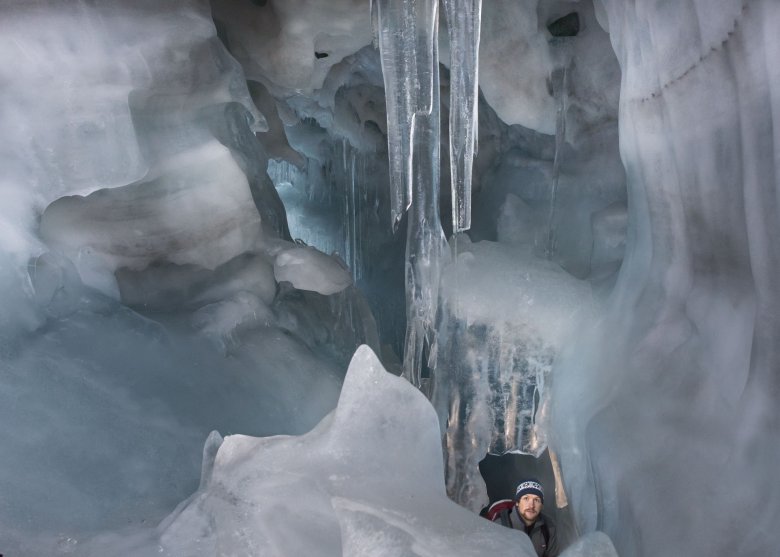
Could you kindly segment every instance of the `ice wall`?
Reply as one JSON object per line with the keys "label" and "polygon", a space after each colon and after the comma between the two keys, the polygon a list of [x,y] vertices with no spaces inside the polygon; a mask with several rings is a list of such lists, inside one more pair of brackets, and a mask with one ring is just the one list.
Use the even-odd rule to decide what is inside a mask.
{"label": "ice wall", "polygon": [[560,370],[554,400],[564,468],[584,529],[602,528],[611,535],[621,555],[765,555],[777,552],[780,499],[776,477],[780,415],[778,411],[778,340],[780,332],[778,288],[770,286],[780,268],[780,253],[774,240],[778,235],[778,147],[780,74],[776,61],[780,46],[774,30],[780,22],[780,5],[772,1],[674,2],[604,1],[603,18],[622,68],[620,107],[620,145],[629,185],[629,237],[627,255],[612,301],[611,315],[572,348]]}
{"label": "ice wall", "polygon": [[[432,401],[442,419],[448,492],[454,500],[476,512],[487,503],[487,493],[477,465],[488,454],[522,453],[539,457],[548,445],[550,390],[556,358],[572,335],[575,324],[592,319],[597,313],[589,282],[574,278],[555,264],[534,255],[529,244],[520,249],[510,244],[495,242],[470,243],[465,236],[458,241],[456,256],[443,272],[441,314],[438,325],[439,349],[432,389]],[[553,505],[552,495],[547,501]]]}
{"label": "ice wall", "polygon": [[206,2],[73,2],[4,2],[0,8],[0,79],[4,83],[0,114],[6,134],[0,148],[0,231],[0,467],[0,552],[11,555],[79,554],[83,539],[97,532],[155,524],[197,486],[201,445],[211,429],[260,435],[305,432],[335,405],[344,369],[358,342],[377,346],[376,323],[339,260],[289,242],[284,209],[266,172],[267,154],[255,135],[267,126],[252,101],[242,69],[221,44]]}
{"label": "ice wall", "polygon": [[223,29],[223,37],[231,52],[245,70],[248,79],[262,82],[277,97],[308,96],[321,87],[331,67],[371,42],[370,8],[365,0],[331,0],[324,2],[313,0],[273,0],[235,3],[229,0],[215,0],[211,2],[213,17]]}

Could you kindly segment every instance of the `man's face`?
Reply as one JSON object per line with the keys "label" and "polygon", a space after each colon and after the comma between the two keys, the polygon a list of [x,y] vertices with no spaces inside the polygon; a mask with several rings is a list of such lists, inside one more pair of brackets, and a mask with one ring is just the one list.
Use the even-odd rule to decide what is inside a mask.
{"label": "man's face", "polygon": [[543,504],[541,499],[539,496],[532,494],[525,494],[518,500],[517,504],[518,511],[522,519],[528,524],[533,523],[538,517],[541,512]]}

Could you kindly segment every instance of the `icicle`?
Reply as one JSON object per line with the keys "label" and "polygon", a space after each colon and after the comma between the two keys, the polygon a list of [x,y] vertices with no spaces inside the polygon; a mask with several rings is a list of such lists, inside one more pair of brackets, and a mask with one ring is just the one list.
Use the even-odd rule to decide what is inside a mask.
{"label": "icicle", "polygon": [[[434,76],[434,101],[431,115],[416,115],[414,143],[413,172],[413,200],[407,227],[406,264],[407,326],[404,354],[404,374],[415,386],[422,387],[422,374],[423,364],[434,368],[436,352],[434,329],[438,303],[440,269],[444,259],[448,254],[439,216],[440,152],[440,124],[438,71]],[[435,61],[439,50],[434,46]],[[425,361],[426,349],[428,357]]]}
{"label": "icicle", "polygon": [[359,242],[358,219],[360,208],[359,197],[357,189],[355,167],[355,152],[351,149],[350,157],[349,188],[350,186],[349,196],[351,200],[351,218],[349,222],[350,230],[350,239],[351,243],[350,248],[351,255],[350,260],[350,267],[352,271],[353,281],[357,280],[359,272],[359,253],[358,249]]}
{"label": "icicle", "polygon": [[566,120],[567,86],[567,71],[565,67],[555,70],[553,76],[553,86],[556,105],[556,128],[555,151],[553,164],[549,214],[548,219],[548,236],[545,254],[547,259],[553,259],[557,245],[557,240],[555,226],[556,200],[559,181],[561,160],[565,141],[566,130],[565,126]]}
{"label": "icicle", "polygon": [[478,64],[481,14],[481,0],[444,0],[448,26],[450,49],[450,106],[449,127],[453,234],[468,230],[471,225],[471,193],[472,169],[477,137]]}
{"label": "icicle", "polygon": [[438,0],[377,0],[379,21],[379,40],[386,94],[388,119],[388,146],[390,159],[391,211],[394,230],[404,211],[411,207],[407,229],[406,260],[406,302],[407,324],[404,354],[404,375],[416,386],[421,387],[423,362],[426,350],[430,358],[435,356],[434,327],[437,308],[440,268],[446,244],[439,217],[440,118],[438,58]]}
{"label": "icicle", "polygon": [[434,74],[438,80],[438,53],[436,44],[438,17],[438,0],[376,0],[379,44],[385,87],[388,119],[388,149],[390,166],[391,214],[393,230],[397,229],[398,223],[412,202],[412,146],[416,132],[416,115],[430,115],[434,108],[434,92]]}

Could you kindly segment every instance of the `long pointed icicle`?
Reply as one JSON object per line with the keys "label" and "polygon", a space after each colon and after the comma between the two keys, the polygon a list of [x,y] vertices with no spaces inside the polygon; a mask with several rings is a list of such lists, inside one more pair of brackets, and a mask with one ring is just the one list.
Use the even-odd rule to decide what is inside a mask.
{"label": "long pointed icicle", "polygon": [[437,4],[436,0],[375,0],[377,9],[379,46],[385,86],[388,120],[388,149],[390,165],[391,215],[393,230],[397,229],[398,223],[411,204],[412,198],[412,146],[414,139],[416,114],[431,114],[433,107],[433,71],[438,72],[438,57],[434,65],[434,41],[436,36]]}
{"label": "long pointed icicle", "polygon": [[404,353],[404,374],[415,386],[422,387],[422,372],[426,350],[429,357],[435,355],[435,319],[437,310],[440,267],[446,244],[439,215],[440,119],[438,51],[438,0],[376,0],[379,42],[385,85],[388,119],[388,146],[390,159],[392,214],[394,229],[406,209],[410,208],[407,229],[406,262],[406,303],[407,325]]}
{"label": "long pointed icicle", "polygon": [[443,0],[447,18],[450,49],[450,105],[449,128],[452,201],[452,221],[454,234],[467,230],[471,227],[471,189],[473,160],[477,138],[478,65],[482,0]]}
{"label": "long pointed icicle", "polygon": [[557,195],[560,177],[560,168],[565,142],[566,130],[567,78],[567,66],[555,70],[552,77],[556,108],[556,127],[555,150],[552,175],[552,182],[550,196],[550,204],[548,216],[548,235],[545,253],[547,259],[553,259],[557,249],[557,231],[555,225],[555,221],[557,205]]}
{"label": "long pointed icicle", "polygon": [[440,275],[441,267],[447,254],[446,241],[441,225],[439,208],[440,186],[440,123],[438,70],[434,74],[434,103],[431,115],[416,115],[414,142],[413,174],[414,182],[413,200],[408,221],[406,251],[406,285],[407,323],[404,353],[404,375],[412,384],[425,390],[422,377],[423,366],[435,367],[436,347],[435,322],[438,308]]}

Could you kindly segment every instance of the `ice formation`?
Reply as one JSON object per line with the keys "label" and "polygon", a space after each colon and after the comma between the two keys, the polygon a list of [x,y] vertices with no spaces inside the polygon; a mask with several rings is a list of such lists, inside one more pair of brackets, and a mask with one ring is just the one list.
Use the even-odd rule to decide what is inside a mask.
{"label": "ice formation", "polygon": [[[314,554],[323,556],[412,555],[436,557],[441,555],[476,556],[489,553],[531,556],[535,554],[527,536],[484,520],[446,498],[437,417],[427,399],[407,382],[386,372],[374,353],[364,345],[357,350],[349,366],[336,409],[306,435],[254,438],[238,434],[224,438],[213,432],[204,448],[203,475],[199,489],[155,529],[120,536],[104,535],[79,548],[83,555],[259,555],[280,556]],[[564,555],[568,557],[589,556],[610,557],[616,553],[604,535],[584,539]]]}
{"label": "ice formation", "polygon": [[[512,451],[539,456],[547,447],[547,439],[551,373],[555,357],[564,347],[574,324],[593,318],[597,313],[589,284],[574,278],[554,264],[534,256],[527,244],[525,250],[510,245],[493,242],[471,243],[462,237],[454,261],[444,269],[441,291],[443,301],[439,328],[439,351],[432,389],[433,402],[441,416],[446,418],[447,476],[448,491],[454,499],[477,510],[485,503],[486,491],[478,470],[479,461],[488,453],[500,455]],[[487,277],[483,271],[486,267],[492,270]],[[494,294],[489,297],[483,295],[486,290]]]}
{"label": "ice formation", "polygon": [[[0,117],[5,133],[0,152],[0,548],[4,555],[232,554],[264,547],[278,554],[531,554],[525,538],[474,516],[487,495],[475,466],[484,453],[556,454],[579,539],[568,555],[772,555],[778,546],[778,319],[778,150],[780,5],[774,0],[577,0],[453,0],[392,2],[355,0],[154,1],[12,0],[0,4]],[[408,376],[431,400],[390,373]]]}
{"label": "ice formation", "polygon": [[5,87],[0,109],[9,134],[0,151],[3,169],[0,212],[0,279],[3,310],[0,314],[0,493],[0,552],[10,555],[79,554],[80,543],[95,533],[157,523],[197,485],[201,447],[210,430],[261,435],[305,432],[335,405],[345,364],[359,343],[379,344],[371,312],[338,261],[323,254],[294,259],[309,291],[298,290],[273,274],[277,255],[303,249],[288,240],[285,212],[266,172],[266,155],[254,134],[267,126],[251,100],[243,72],[218,39],[208,6],[201,2],[93,4],[33,2],[3,4],[0,70]]}
{"label": "ice formation", "polygon": [[[770,28],[780,20],[780,5],[773,1],[704,3],[689,1],[662,6],[648,3],[604,1],[606,23],[622,69],[620,108],[621,155],[628,174],[629,206],[626,255],[607,318],[575,344],[560,369],[556,402],[561,447],[566,447],[563,459],[585,528],[603,527],[623,553],[649,555],[663,550],[692,555],[734,554],[758,555],[776,552],[777,536],[772,525],[780,514],[780,495],[774,473],[778,456],[778,289],[770,284],[778,269],[778,249],[771,239],[777,237],[778,147],[778,38]],[[627,520],[638,528],[625,528]]]}
{"label": "ice formation", "polygon": [[469,229],[471,225],[471,191],[473,160],[477,139],[478,109],[478,72],[479,50],[482,5],[481,0],[445,0],[444,4],[447,18],[449,41],[451,55],[450,64],[450,115],[449,130],[453,232],[458,233]]}

